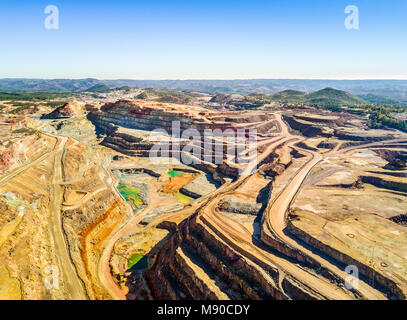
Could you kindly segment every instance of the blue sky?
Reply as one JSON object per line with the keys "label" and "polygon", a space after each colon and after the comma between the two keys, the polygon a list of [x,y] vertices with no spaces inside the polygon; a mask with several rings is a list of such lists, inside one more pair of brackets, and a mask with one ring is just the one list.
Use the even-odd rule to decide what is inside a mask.
{"label": "blue sky", "polygon": [[[286,0],[250,1],[208,0],[202,1],[188,0],[155,1],[135,0],[130,1],[78,0],[1,0],[0,5],[0,77],[64,78],[135,79],[217,79],[282,78],[357,79],[407,79],[407,0]],[[359,9],[360,30],[347,30],[344,26],[345,15],[344,10],[347,5],[356,5]],[[52,4],[59,8],[59,30],[48,30],[44,27],[45,7]]]}

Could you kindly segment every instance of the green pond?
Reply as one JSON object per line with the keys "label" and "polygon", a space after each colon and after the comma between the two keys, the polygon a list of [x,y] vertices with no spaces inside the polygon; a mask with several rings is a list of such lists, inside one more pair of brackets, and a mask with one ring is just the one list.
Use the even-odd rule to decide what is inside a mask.
{"label": "green pond", "polygon": [[142,270],[147,268],[148,267],[147,262],[147,258],[142,255],[144,254],[139,253],[137,254],[133,254],[128,260],[128,269],[132,269],[131,268],[138,270]]}
{"label": "green pond", "polygon": [[135,208],[140,209],[144,202],[140,199],[139,195],[140,189],[131,185],[126,184],[122,183],[119,183],[118,188],[119,193],[125,198],[125,200],[131,204],[133,208]]}
{"label": "green pond", "polygon": [[169,175],[173,177],[178,176],[183,174],[183,172],[173,170],[173,171],[168,172]]}

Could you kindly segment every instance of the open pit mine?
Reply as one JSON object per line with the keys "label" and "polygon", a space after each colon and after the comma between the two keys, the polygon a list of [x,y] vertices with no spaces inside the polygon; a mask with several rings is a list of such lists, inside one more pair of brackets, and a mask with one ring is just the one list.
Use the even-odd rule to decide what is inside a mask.
{"label": "open pit mine", "polygon": [[[34,108],[11,113],[12,105],[5,102],[0,117],[0,299],[95,299],[100,300],[181,299],[256,299],[279,300],[316,299],[324,300],[407,299],[407,134],[393,129],[372,129],[367,126],[367,117],[361,113],[335,112],[313,107],[266,106],[245,110],[222,107],[213,108],[207,102],[195,100],[188,105],[119,98],[112,101],[86,101],[76,98],[56,108],[36,104]],[[187,130],[202,138],[207,131],[224,133],[209,137],[207,143],[181,134]],[[164,146],[154,155],[150,152],[158,143]],[[245,132],[242,139],[235,139],[239,132]]]}

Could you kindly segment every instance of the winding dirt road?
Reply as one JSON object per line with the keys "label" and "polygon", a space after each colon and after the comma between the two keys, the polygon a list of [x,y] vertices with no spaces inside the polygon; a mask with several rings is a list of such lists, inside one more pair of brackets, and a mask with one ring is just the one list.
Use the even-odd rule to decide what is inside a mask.
{"label": "winding dirt road", "polygon": [[62,169],[61,164],[65,146],[67,139],[66,137],[57,137],[58,141],[58,145],[55,153],[53,167],[53,174],[51,186],[51,204],[50,208],[51,222],[51,231],[54,241],[59,270],[63,280],[64,285],[67,287],[67,291],[71,294],[70,299],[75,300],[83,300],[88,298],[86,292],[73,264],[67,245],[62,226],[61,208],[63,191],[60,185],[62,182]]}
{"label": "winding dirt road", "polygon": [[[286,214],[293,200],[303,184],[305,180],[315,166],[321,162],[325,156],[332,154],[329,152],[323,156],[317,152],[302,150],[305,152],[310,153],[312,157],[300,170],[285,188],[274,201],[268,205],[264,214],[265,216],[263,228],[266,227],[276,235],[278,236],[280,240],[310,257],[311,257],[333,273],[343,279],[345,279],[350,275],[343,271],[330,261],[323,258],[308,248],[303,246],[298,242],[294,240],[284,231],[286,227]],[[358,290],[365,298],[375,300],[382,299],[386,299],[385,295],[379,291],[373,288],[363,281],[359,281],[359,286]],[[368,146],[376,145],[381,143],[374,143],[371,144],[359,146],[359,148],[364,148]],[[335,153],[339,151],[334,150]]]}
{"label": "winding dirt road", "polygon": [[[253,161],[248,165],[240,177],[233,183],[223,186],[208,198],[197,201],[190,210],[198,211],[197,218],[210,229],[220,231],[223,240],[248,259],[255,260],[277,267],[284,272],[293,276],[313,291],[323,295],[326,299],[345,300],[355,298],[352,294],[334,285],[330,281],[307,270],[301,266],[271,252],[253,241],[252,233],[236,221],[217,212],[216,208],[219,201],[228,194],[232,194],[256,169],[259,164],[278,147],[284,144],[292,145],[295,140],[304,140],[304,138],[290,133],[280,114],[275,115],[281,129],[281,134],[273,138],[262,140],[261,145],[267,145],[264,151]],[[342,153],[371,146],[378,146],[391,142],[406,142],[401,140],[391,140],[350,147],[338,151],[339,145],[331,151],[324,154],[307,150],[301,149],[305,153],[310,155],[309,161],[304,164],[273,202],[269,203],[264,214],[266,226],[284,242],[290,246],[311,257],[340,278],[345,279],[349,276],[330,261],[326,260],[314,252],[299,244],[284,232],[286,225],[286,215],[291,203],[301,188],[305,180],[315,166],[319,164],[325,157],[338,152]],[[99,276],[104,286],[114,299],[125,299],[125,293],[116,284],[113,280],[110,273],[109,258],[115,242],[122,237],[132,232],[134,228],[145,214],[139,217],[132,218],[111,237],[108,242],[99,263]],[[360,280],[359,291],[366,299],[387,299],[383,294]],[[284,292],[280,282],[280,289]]]}
{"label": "winding dirt road", "polygon": [[[343,300],[352,299],[352,297],[338,287],[333,287],[329,280],[320,278],[297,265],[292,263],[281,257],[276,255],[269,251],[262,248],[254,243],[251,232],[234,220],[218,213],[216,208],[219,201],[228,194],[232,194],[249,176],[248,173],[252,172],[252,168],[256,166],[280,145],[299,138],[299,137],[290,135],[286,126],[281,117],[277,117],[284,135],[278,139],[273,141],[257,159],[249,166],[245,174],[241,175],[238,180],[231,184],[227,190],[212,200],[202,208],[198,216],[201,222],[214,231],[219,231],[224,241],[228,243],[237,251],[244,256],[251,260],[258,260],[270,265],[275,266],[287,273],[292,275],[314,291],[320,293],[322,292],[326,299],[338,299]],[[320,156],[314,159],[306,168],[311,168],[320,161]],[[304,171],[303,174],[298,177],[298,181],[302,182],[301,178],[304,179],[308,171]],[[279,288],[284,292],[284,288]],[[290,203],[291,199],[289,199],[288,204]],[[296,189],[295,188],[294,193],[295,196]]]}

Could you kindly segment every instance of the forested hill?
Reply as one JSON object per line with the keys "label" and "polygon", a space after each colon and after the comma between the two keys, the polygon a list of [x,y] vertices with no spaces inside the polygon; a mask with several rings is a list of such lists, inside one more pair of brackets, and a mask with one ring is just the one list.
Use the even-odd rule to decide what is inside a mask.
{"label": "forested hill", "polygon": [[231,93],[248,94],[258,92],[272,94],[286,90],[296,90],[310,93],[329,87],[348,92],[372,103],[403,104],[407,105],[407,80],[323,80],[279,79],[223,80],[101,80],[88,78],[86,79],[0,79],[0,91],[30,91],[53,92],[74,92],[85,91],[91,88],[97,88],[102,85],[114,88],[126,86],[141,88],[166,88],[170,89],[205,92],[212,94],[221,93]]}

